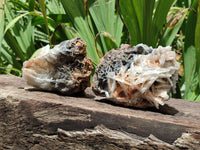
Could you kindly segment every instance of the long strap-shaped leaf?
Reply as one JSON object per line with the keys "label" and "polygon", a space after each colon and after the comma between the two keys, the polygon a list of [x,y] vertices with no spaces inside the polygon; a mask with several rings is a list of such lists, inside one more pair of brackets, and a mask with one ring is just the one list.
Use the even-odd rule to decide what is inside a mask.
{"label": "long strap-shaped leaf", "polygon": [[[4,19],[4,14],[3,9],[0,9],[0,53],[1,51],[1,46],[3,38],[4,24],[5,20]],[[0,8],[2,8],[1,2],[0,4]]]}
{"label": "long strap-shaped leaf", "polygon": [[15,53],[17,57],[18,57],[23,61],[27,60],[26,59],[18,43],[14,37],[12,35],[10,31],[7,31],[4,37],[6,41],[10,47]]}
{"label": "long strap-shaped leaf", "polygon": [[[5,22],[4,17],[4,13],[3,9],[1,9],[0,10],[0,58],[1,56],[0,61],[2,58],[8,62],[8,63],[13,65],[14,64],[13,61],[12,56],[7,52],[9,51],[7,51],[3,48],[3,44],[4,30],[4,26]],[[0,6],[1,8],[3,7],[0,1]],[[1,60],[1,65],[3,65],[2,61]]]}
{"label": "long strap-shaped leaf", "polygon": [[17,43],[20,48],[21,49],[11,49],[14,51],[20,50],[22,52],[18,52],[24,55],[22,59],[22,61],[23,61],[29,58],[34,51],[35,51],[34,44],[33,36],[34,30],[33,26],[31,24],[31,17],[32,16],[28,17],[28,24],[24,25],[24,28],[18,21],[19,19],[31,13],[31,12],[23,14],[17,17],[16,18],[9,6],[7,2],[4,4],[4,8],[7,20],[8,20],[8,24],[4,32],[5,35],[8,29],[10,29],[12,30],[13,38],[15,38]]}
{"label": "long strap-shaped leaf", "polygon": [[177,11],[173,18],[169,23],[168,26],[166,26],[165,30],[160,40],[159,45],[166,46],[171,45],[178,32],[182,26],[183,23],[187,14],[188,10],[188,8],[182,8],[178,11]]}
{"label": "long strap-shaped leaf", "polygon": [[136,45],[136,44],[141,42],[142,41],[143,29],[143,5],[144,5],[142,0],[120,0],[119,7],[120,5],[120,12],[122,15],[126,25],[129,31],[130,37],[131,37],[131,41],[130,41],[132,45]]}
{"label": "long strap-shaped leaf", "polygon": [[[151,36],[153,40],[152,41],[153,45],[152,46],[156,45],[156,44],[158,40],[159,35],[162,30],[164,24],[166,20],[166,18],[170,8],[172,5],[174,1],[175,0],[158,0],[157,3],[156,7],[154,8],[155,10],[155,12],[152,23],[153,25],[151,32]],[[145,0],[147,1],[149,0]]]}
{"label": "long strap-shaped leaf", "polygon": [[3,34],[4,35],[8,30],[9,29],[14,26],[16,22],[20,21],[18,20],[25,16],[29,14],[31,14],[31,12],[28,12],[23,14],[19,16],[18,16],[11,21],[6,27]]}
{"label": "long strap-shaped leaf", "polygon": [[149,45],[156,46],[158,40],[159,34],[161,31],[166,19],[167,14],[174,0],[157,0],[155,4],[155,0],[120,0],[120,11],[125,22],[128,28],[131,38],[132,45],[135,45],[139,43],[144,43]]}
{"label": "long strap-shaped leaf", "polygon": [[[195,13],[192,11],[190,11],[188,16],[187,23],[185,29],[185,41],[183,54],[184,70],[185,88],[184,100],[185,99],[191,99],[191,100],[195,98],[196,97],[192,95],[197,95],[195,94],[196,84],[196,65],[195,48],[195,30],[197,18]],[[198,0],[194,0],[192,5],[191,7],[192,9],[197,10]]]}
{"label": "long strap-shaped leaf", "polygon": [[[195,42],[196,56],[196,60],[198,76],[199,88],[200,89],[200,0],[198,1],[197,16],[198,14],[197,19],[195,34]],[[200,90],[199,92],[198,94],[200,94]]]}
{"label": "long strap-shaped leaf", "polygon": [[44,19],[47,32],[48,35],[50,36],[48,25],[48,23],[46,11],[44,0],[39,0],[39,2],[43,16]]}
{"label": "long strap-shaped leaf", "polygon": [[[119,47],[121,38],[123,24],[118,14],[116,16],[115,11],[115,0],[100,0],[102,1],[97,0],[89,7],[89,11],[98,31],[97,31],[100,36],[101,40],[102,48],[103,55],[104,54],[113,48],[117,48],[115,46]],[[109,37],[113,37],[111,38],[106,38],[107,36],[105,35],[110,35]]]}

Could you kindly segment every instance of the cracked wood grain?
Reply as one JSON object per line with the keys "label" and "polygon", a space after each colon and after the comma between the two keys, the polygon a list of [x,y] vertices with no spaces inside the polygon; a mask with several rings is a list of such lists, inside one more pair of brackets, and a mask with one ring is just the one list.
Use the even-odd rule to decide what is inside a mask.
{"label": "cracked wood grain", "polygon": [[[0,149],[17,149],[24,150],[29,149],[33,150],[40,149],[104,149],[124,149],[123,145],[130,149],[156,149],[162,146],[164,150],[168,148],[179,149],[198,149],[200,146],[199,130],[200,132],[200,103],[176,99],[170,99],[165,106],[161,107],[159,110],[153,109],[135,109],[111,103],[107,103],[103,100],[95,101],[90,88],[86,90],[87,95],[77,95],[73,97],[65,96],[61,96],[55,93],[34,90],[30,87],[26,85],[22,79],[17,77],[1,75],[0,78]],[[107,147],[100,147],[103,145],[107,145]]]}

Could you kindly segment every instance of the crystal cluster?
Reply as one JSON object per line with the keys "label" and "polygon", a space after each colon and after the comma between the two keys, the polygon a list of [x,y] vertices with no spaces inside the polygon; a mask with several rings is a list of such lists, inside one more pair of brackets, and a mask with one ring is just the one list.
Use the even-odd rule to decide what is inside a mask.
{"label": "crystal cluster", "polygon": [[86,55],[86,43],[79,38],[74,39],[65,41],[55,46],[52,50],[49,45],[42,48],[40,52],[38,52],[36,57],[24,62],[23,67],[23,78],[25,78],[28,84],[43,90],[59,92],[63,94],[69,95],[80,92],[84,91],[86,87],[90,86],[90,77],[92,69],[93,69],[92,62]]}
{"label": "crystal cluster", "polygon": [[175,58],[175,52],[171,50],[171,46],[163,47],[159,46],[158,48],[154,49],[143,44],[139,44],[131,48],[128,44],[123,44],[120,49],[116,50],[111,50],[101,59],[99,64],[96,68],[95,73],[93,77],[93,82],[92,86],[93,90],[96,95],[103,96],[112,101],[116,103],[128,106],[138,107],[142,108],[150,106],[155,106],[157,109],[160,105],[164,105],[164,102],[169,99],[169,93],[171,89],[175,92],[176,81],[178,78],[178,72],[180,65]]}

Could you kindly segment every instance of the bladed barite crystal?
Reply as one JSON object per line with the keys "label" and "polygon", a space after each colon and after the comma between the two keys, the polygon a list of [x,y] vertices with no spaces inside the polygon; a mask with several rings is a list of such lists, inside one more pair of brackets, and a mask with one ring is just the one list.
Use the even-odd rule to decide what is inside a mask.
{"label": "bladed barite crystal", "polygon": [[92,69],[93,69],[92,62],[86,55],[86,43],[79,38],[75,38],[75,39],[64,41],[57,45],[51,50],[49,45],[42,48],[40,52],[38,52],[36,57],[24,62],[23,67],[23,78],[25,78],[28,84],[43,90],[59,92],[63,94],[69,95],[80,92],[84,91],[90,84],[90,77]]}
{"label": "bladed barite crystal", "polygon": [[132,47],[126,44],[122,44],[120,49],[116,50],[112,50],[108,52],[105,56],[100,59],[100,63],[96,68],[95,73],[93,77],[93,82],[92,87],[95,94],[101,96],[105,97],[113,102],[127,106],[139,107],[142,108],[152,106],[159,108],[159,105],[164,105],[164,102],[169,99],[169,93],[171,89],[175,92],[175,88],[178,77],[178,72],[180,65],[175,58],[175,52],[171,50],[171,46],[163,47],[159,46],[158,48],[154,49],[143,44],[139,44]]}

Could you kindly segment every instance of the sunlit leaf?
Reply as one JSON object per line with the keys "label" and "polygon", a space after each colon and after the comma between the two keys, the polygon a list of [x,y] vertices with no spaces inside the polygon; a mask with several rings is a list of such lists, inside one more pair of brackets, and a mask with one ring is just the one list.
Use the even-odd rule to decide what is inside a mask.
{"label": "sunlit leaf", "polygon": [[[29,7],[26,2],[25,4],[23,1],[19,0],[9,0],[9,3],[12,3],[14,5],[15,9],[21,10],[22,9],[27,9],[28,11]],[[6,1],[7,0],[5,0],[5,1]]]}
{"label": "sunlit leaf", "polygon": [[44,1],[45,0],[38,0],[40,5],[41,10],[44,18],[46,29],[48,35],[50,36],[48,25],[48,21],[46,11],[46,7]]}
{"label": "sunlit leaf", "polygon": [[151,33],[153,41],[152,43],[157,43],[159,35],[163,28],[163,26],[166,21],[167,15],[170,9],[170,8],[174,2],[174,0],[158,0],[157,3],[155,10],[155,13],[153,19],[153,27],[151,31]]}
{"label": "sunlit leaf", "polygon": [[159,43],[160,45],[165,46],[171,45],[177,34],[180,29],[185,18],[187,14],[188,9],[182,9],[178,11],[173,18],[169,23],[166,30],[165,31],[161,38],[161,41]]}
{"label": "sunlit leaf", "polygon": [[[4,18],[4,14],[3,9],[1,9],[0,10],[0,50],[1,50],[1,46],[3,38],[4,26],[4,20],[5,22]],[[2,8],[2,6],[0,2],[0,7]],[[1,52],[2,51],[0,51],[0,52]]]}
{"label": "sunlit leaf", "polygon": [[126,24],[128,28],[129,33],[130,33],[132,45],[135,45],[139,43],[144,43],[148,45],[150,45],[154,47],[157,45],[158,38],[161,31],[166,20],[166,17],[171,6],[173,4],[174,0],[166,0],[168,1],[161,0],[157,0],[155,4],[155,0],[121,0],[119,4],[120,8],[120,11]]}
{"label": "sunlit leaf", "polygon": [[[183,54],[184,70],[185,88],[185,92],[184,99],[192,99],[191,94],[192,96],[195,92],[195,89],[197,88],[191,87],[198,84],[194,84],[194,80],[195,82],[197,77],[196,74],[196,64],[195,47],[195,30],[197,17],[195,13],[193,13],[195,12],[190,10],[188,17],[187,22],[185,29],[185,42]],[[192,5],[191,8],[195,10],[197,10],[197,8],[198,0],[194,0]]]}
{"label": "sunlit leaf", "polygon": [[63,41],[64,40],[66,40],[71,39],[76,37],[80,37],[79,33],[74,29],[73,28],[63,24],[59,24],[55,29],[52,35],[51,36],[51,44],[53,44],[54,45],[59,43]]}
{"label": "sunlit leaf", "polygon": [[[103,54],[107,53],[110,49],[115,48],[115,46],[119,47],[121,39],[122,31],[123,24],[119,16],[115,14],[115,0],[102,0],[100,1],[96,1],[89,7],[89,11],[98,31],[98,33],[96,33],[100,35],[100,41],[102,46],[102,50],[101,50]],[[114,43],[112,42],[108,44],[108,40],[107,42],[105,41],[109,39],[107,39],[103,38],[105,37],[101,35],[105,34],[104,33],[110,36],[108,37],[112,37],[112,41],[116,41]],[[103,33],[104,34],[99,34],[99,33]],[[111,44],[113,43],[114,45]]]}
{"label": "sunlit leaf", "polygon": [[18,43],[14,37],[13,37],[11,32],[9,29],[5,34],[4,39],[5,37],[5,40],[11,48],[16,55],[23,61],[27,60],[26,59],[26,58]]}
{"label": "sunlit leaf", "polygon": [[65,14],[64,8],[63,7],[60,1],[61,0],[50,0],[46,1],[46,7],[49,12],[49,14]]}
{"label": "sunlit leaf", "polygon": [[[197,67],[196,65],[197,69],[199,82],[199,90],[200,88],[200,1],[198,1],[197,16],[197,20],[195,34],[195,42],[196,56],[196,61]],[[200,95],[200,92],[199,93]]]}

